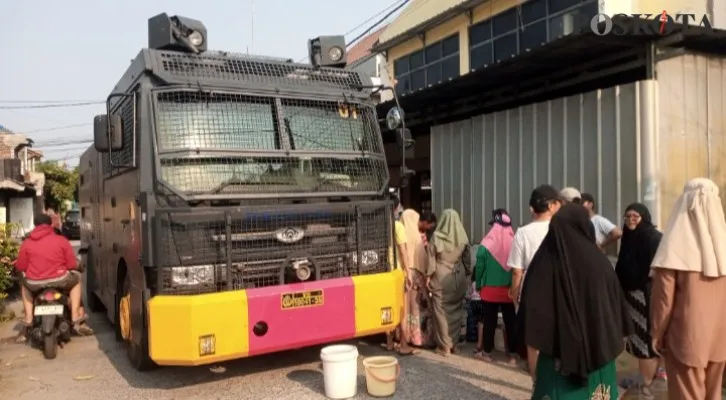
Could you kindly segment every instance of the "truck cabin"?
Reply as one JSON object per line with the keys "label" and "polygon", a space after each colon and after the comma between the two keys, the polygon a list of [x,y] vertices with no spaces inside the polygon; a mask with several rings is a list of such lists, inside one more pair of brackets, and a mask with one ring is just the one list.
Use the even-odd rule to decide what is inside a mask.
{"label": "truck cabin", "polygon": [[[140,262],[146,269],[147,283],[155,293],[191,294],[260,287],[390,271],[392,267],[390,256],[392,213],[388,189],[389,177],[378,118],[370,96],[373,91],[386,89],[369,85],[370,79],[345,68],[346,46],[343,36],[325,36],[308,41],[311,65],[283,60],[208,50],[207,30],[200,21],[162,14],[149,19],[149,47],[140,52],[107,100],[107,113],[94,119],[94,147],[100,157],[107,192],[129,193],[128,180],[116,178],[129,174],[135,176],[134,200],[139,207],[141,240]],[[413,143],[397,107],[386,116],[385,125],[395,132],[402,151]]]}

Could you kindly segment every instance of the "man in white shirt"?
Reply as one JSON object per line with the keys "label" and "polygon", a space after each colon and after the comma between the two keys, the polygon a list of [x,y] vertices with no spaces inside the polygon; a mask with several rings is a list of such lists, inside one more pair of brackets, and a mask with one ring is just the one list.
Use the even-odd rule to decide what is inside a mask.
{"label": "man in white shirt", "polygon": [[531,261],[548,231],[550,219],[560,208],[564,200],[556,190],[550,185],[541,185],[532,192],[529,203],[533,217],[532,222],[519,228],[515,234],[507,264],[512,270],[512,284],[510,290],[510,295],[517,306],[520,296],[521,283]]}
{"label": "man in white shirt", "polygon": [[596,242],[603,251],[610,245],[616,242],[621,238],[623,233],[621,229],[604,217],[595,213],[595,201],[593,196],[588,193],[583,193],[581,197],[582,199],[582,204],[588,211],[590,215],[592,223],[595,229]]}
{"label": "man in white shirt", "polygon": [[[515,234],[507,263],[512,269],[512,283],[510,289],[510,296],[513,300],[516,308],[518,306],[521,295],[521,289],[528,266],[548,232],[551,218],[560,208],[565,201],[557,190],[549,185],[542,185],[533,190],[529,203],[533,218],[532,222],[519,228]],[[527,360],[530,373],[534,378],[538,353],[535,349],[527,348]]]}

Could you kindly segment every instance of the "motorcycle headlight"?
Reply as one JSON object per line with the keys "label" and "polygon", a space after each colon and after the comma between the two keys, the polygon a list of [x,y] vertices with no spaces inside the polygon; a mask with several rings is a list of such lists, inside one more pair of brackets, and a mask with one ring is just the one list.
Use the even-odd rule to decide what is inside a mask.
{"label": "motorcycle headlight", "polygon": [[175,267],[171,268],[171,276],[172,284],[178,286],[209,285],[214,283],[215,276],[214,275],[215,269],[213,265],[201,265],[199,266],[193,266]]}
{"label": "motorcycle headlight", "polygon": [[[366,250],[361,252],[361,266],[368,267],[377,264],[379,261],[379,256],[377,252],[372,250]],[[358,254],[355,252],[351,254],[351,258],[354,264],[358,264]]]}

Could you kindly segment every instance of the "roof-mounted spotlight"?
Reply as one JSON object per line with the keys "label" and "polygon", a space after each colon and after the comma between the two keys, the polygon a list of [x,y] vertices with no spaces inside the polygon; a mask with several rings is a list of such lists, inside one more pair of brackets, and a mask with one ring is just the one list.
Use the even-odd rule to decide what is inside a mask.
{"label": "roof-mounted spotlight", "polygon": [[175,50],[189,52],[196,54],[203,52],[207,50],[207,30],[203,23],[199,21],[179,16],[175,16],[169,17],[165,12],[149,19],[148,22],[148,46],[152,49]]}
{"label": "roof-mounted spotlight", "polygon": [[310,63],[316,67],[336,67],[343,68],[347,63],[347,57],[345,36],[319,36],[321,37],[309,40],[309,51]]}

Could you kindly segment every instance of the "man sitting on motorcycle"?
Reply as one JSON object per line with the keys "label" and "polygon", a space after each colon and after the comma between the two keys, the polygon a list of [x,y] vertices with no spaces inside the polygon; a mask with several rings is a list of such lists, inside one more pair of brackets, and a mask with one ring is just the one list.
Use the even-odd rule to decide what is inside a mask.
{"label": "man sitting on motorcycle", "polygon": [[64,237],[55,233],[50,215],[42,214],[35,217],[34,222],[35,227],[20,247],[15,267],[19,271],[23,273],[23,282],[21,289],[25,315],[23,322],[26,328],[19,337],[19,342],[27,339],[28,328],[32,326],[33,320],[33,294],[45,288],[54,288],[69,294],[71,305],[71,314],[75,332],[80,335],[90,335],[95,332],[85,323],[87,316],[81,306],[82,299],[81,274],[77,269],[77,260],[70,242]]}

